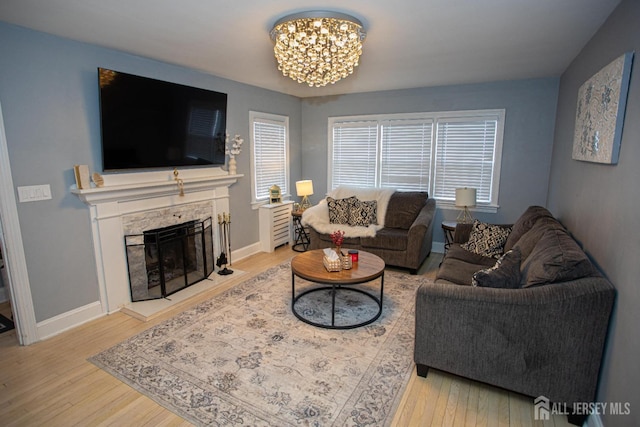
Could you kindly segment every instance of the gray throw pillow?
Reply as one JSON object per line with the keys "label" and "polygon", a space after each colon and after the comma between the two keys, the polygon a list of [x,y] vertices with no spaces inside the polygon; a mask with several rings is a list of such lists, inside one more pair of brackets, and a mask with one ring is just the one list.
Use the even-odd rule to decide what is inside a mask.
{"label": "gray throw pillow", "polygon": [[584,252],[570,235],[564,230],[553,229],[545,232],[536,245],[531,253],[523,262],[521,268],[521,287],[528,287],[545,284],[579,279],[594,274],[594,268]]}
{"label": "gray throw pillow", "polygon": [[530,206],[517,220],[513,225],[512,232],[505,243],[505,251],[510,250],[519,240],[525,233],[529,231],[540,218],[553,218],[553,216],[546,208],[539,206]]}
{"label": "gray throw pillow", "polygon": [[491,268],[478,271],[472,276],[472,286],[512,289],[520,288],[520,272],[521,254],[519,248],[514,248],[506,253],[498,259],[495,265]]}

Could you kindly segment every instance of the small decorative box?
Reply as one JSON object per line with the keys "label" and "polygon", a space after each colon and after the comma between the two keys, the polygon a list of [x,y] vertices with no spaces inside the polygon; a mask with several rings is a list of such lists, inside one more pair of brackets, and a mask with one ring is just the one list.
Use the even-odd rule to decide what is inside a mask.
{"label": "small decorative box", "polygon": [[343,256],[341,257],[342,261],[342,267],[344,270],[348,270],[352,268],[352,260],[351,256],[347,255],[348,256]]}
{"label": "small decorative box", "polygon": [[340,271],[342,267],[342,263],[340,258],[334,260],[330,260],[326,257],[328,256],[323,256],[323,264],[327,271],[331,272],[335,272]]}

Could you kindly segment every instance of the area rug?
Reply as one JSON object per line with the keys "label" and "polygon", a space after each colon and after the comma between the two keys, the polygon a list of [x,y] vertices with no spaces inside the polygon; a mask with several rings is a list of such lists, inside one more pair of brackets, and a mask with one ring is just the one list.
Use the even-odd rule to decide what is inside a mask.
{"label": "area rug", "polygon": [[15,326],[13,321],[4,316],[4,315],[0,314],[0,333],[9,332],[7,331],[13,330]]}
{"label": "area rug", "polygon": [[[295,317],[291,310],[291,272],[289,262],[274,267],[188,310],[93,357],[90,361],[168,409],[197,425],[308,426],[389,425],[413,370],[414,313],[415,293],[419,285],[427,281],[424,277],[392,271],[385,272],[383,313],[374,323],[360,328],[345,330],[322,329],[306,324]],[[358,310],[360,304],[367,305],[354,292],[339,301],[339,317],[348,320],[350,311],[356,316],[366,316],[369,309]],[[295,307],[306,316],[323,315],[324,306],[307,301],[307,307]],[[314,284],[296,278],[296,292]],[[369,284],[373,293],[379,292],[380,281]],[[322,292],[309,294],[320,300]]]}

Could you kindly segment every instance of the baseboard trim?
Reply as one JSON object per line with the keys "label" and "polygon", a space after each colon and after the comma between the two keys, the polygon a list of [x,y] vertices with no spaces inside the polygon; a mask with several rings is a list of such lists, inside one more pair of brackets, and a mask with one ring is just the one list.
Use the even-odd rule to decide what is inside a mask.
{"label": "baseboard trim", "polygon": [[432,252],[439,253],[444,253],[444,243],[442,242],[438,242],[434,241],[433,243],[432,241]]}
{"label": "baseboard trim", "polygon": [[102,305],[97,301],[67,312],[66,312],[43,321],[36,324],[38,340],[44,340],[81,325],[94,319],[107,315],[103,312]]}
{"label": "baseboard trim", "polygon": [[[37,338],[36,342],[47,339],[97,318],[107,315],[103,310],[100,301],[97,301],[67,312],[66,312],[43,321],[36,324]],[[260,241],[251,245],[232,251],[231,258],[232,262],[241,260],[257,253],[261,252],[261,248]],[[119,307],[115,312],[120,310]]]}
{"label": "baseboard trim", "polygon": [[231,260],[232,262],[241,260],[257,253],[261,252],[261,245],[259,241],[255,243],[244,247],[231,252]]}

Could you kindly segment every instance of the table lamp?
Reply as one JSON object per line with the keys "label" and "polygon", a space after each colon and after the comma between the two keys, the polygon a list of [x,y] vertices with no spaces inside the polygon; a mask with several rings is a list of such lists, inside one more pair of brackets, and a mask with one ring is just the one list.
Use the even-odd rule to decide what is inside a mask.
{"label": "table lamp", "polygon": [[469,212],[468,207],[476,206],[476,189],[464,187],[465,188],[455,188],[455,206],[463,208],[457,218],[457,222],[462,223],[469,223],[473,221],[473,218]]}
{"label": "table lamp", "polygon": [[313,185],[312,180],[302,180],[296,182],[296,186],[297,196],[302,197],[300,208],[302,211],[312,206],[307,196],[313,195]]}

